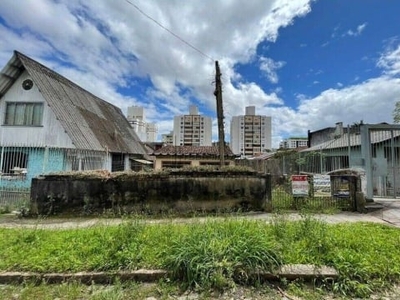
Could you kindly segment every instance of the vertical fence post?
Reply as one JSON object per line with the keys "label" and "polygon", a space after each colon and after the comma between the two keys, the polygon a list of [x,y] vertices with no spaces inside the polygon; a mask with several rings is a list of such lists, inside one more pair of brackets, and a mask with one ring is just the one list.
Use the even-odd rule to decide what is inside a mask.
{"label": "vertical fence post", "polygon": [[320,158],[319,156],[320,160],[320,174],[323,174],[324,172],[323,163],[322,148],[321,146],[320,149],[319,154]]}
{"label": "vertical fence post", "polygon": [[1,177],[3,170],[3,163],[4,147],[2,143],[1,148],[0,165],[0,203],[3,197],[3,190],[2,175]]}
{"label": "vertical fence post", "polygon": [[351,195],[353,202],[353,211],[357,211],[358,210],[357,195],[358,188],[357,183],[357,176],[351,176],[351,181],[352,185],[351,190]]}
{"label": "vertical fence post", "polygon": [[371,149],[370,129],[368,125],[362,124],[364,125],[360,125],[361,141],[361,148],[363,163],[363,165],[365,169],[366,175],[366,199],[370,200],[373,199],[373,180],[371,154]]}
{"label": "vertical fence post", "polygon": [[393,180],[393,197],[396,198],[397,190],[396,177],[395,160],[396,158],[394,142],[394,134],[393,130],[390,130],[391,136],[390,142],[391,148],[391,164]]}
{"label": "vertical fence post", "polygon": [[49,157],[49,150],[48,146],[45,146],[44,152],[43,163],[42,169],[42,173],[45,174],[47,168]]}
{"label": "vertical fence post", "polygon": [[[1,151],[0,162],[0,166],[1,170],[0,168],[0,173],[4,172],[3,171],[3,163],[4,151],[4,147],[5,146],[1,145]],[[1,181],[1,176],[0,179]]]}
{"label": "vertical fence post", "polygon": [[351,146],[350,131],[350,127],[351,126],[347,125],[347,134],[348,150],[348,167],[350,168],[352,167],[351,162]]}
{"label": "vertical fence post", "polygon": [[265,196],[264,210],[267,211],[272,211],[272,178],[271,174],[267,173],[269,174],[264,174],[265,182]]}

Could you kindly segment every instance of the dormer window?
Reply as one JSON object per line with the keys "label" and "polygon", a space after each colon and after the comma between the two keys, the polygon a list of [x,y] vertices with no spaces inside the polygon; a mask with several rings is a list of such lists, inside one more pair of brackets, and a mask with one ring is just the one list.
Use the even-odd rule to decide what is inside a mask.
{"label": "dormer window", "polygon": [[15,126],[42,126],[43,107],[43,103],[37,102],[6,102],[6,112],[5,116],[4,125]]}

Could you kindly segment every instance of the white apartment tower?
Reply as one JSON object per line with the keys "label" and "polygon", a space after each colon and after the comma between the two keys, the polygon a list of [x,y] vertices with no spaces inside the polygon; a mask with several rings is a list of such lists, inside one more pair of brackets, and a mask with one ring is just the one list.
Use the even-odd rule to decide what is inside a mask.
{"label": "white apartment tower", "polygon": [[189,106],[189,115],[174,116],[173,145],[180,146],[178,145],[191,146],[212,146],[212,122],[211,117],[207,117],[199,114],[197,106]]}
{"label": "white apartment tower", "polygon": [[234,154],[236,154],[247,157],[251,157],[266,150],[271,149],[272,140],[271,135],[272,132],[271,127],[271,117],[258,115],[255,114],[255,106],[248,106],[245,110],[245,115],[237,116],[232,117],[230,132],[230,146]]}
{"label": "white apartment tower", "polygon": [[145,116],[143,107],[135,106],[129,106],[128,109],[127,118],[132,127],[142,142],[156,142],[157,140],[158,129],[156,123],[147,123],[145,120]]}
{"label": "white apartment tower", "polygon": [[174,135],[173,131],[169,131],[171,132],[167,134],[162,134],[162,142],[167,145],[173,145],[174,143]]}

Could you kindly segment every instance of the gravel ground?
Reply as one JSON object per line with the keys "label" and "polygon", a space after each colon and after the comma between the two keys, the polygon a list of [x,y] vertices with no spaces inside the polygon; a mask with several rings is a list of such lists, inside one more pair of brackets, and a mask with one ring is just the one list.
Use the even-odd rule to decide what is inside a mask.
{"label": "gravel ground", "polygon": [[[68,286],[68,284],[43,286],[18,286],[0,285],[0,299],[26,300],[35,299],[55,299],[59,300],[70,299],[78,299],[82,300],[91,299],[116,299],[121,300],[125,299],[156,300],[214,300],[218,299],[223,300],[324,300],[349,299],[359,299],[348,297],[338,297],[331,294],[321,293],[314,290],[310,287],[297,288],[297,294],[274,286],[267,285],[255,288],[253,287],[243,287],[239,286],[224,292],[201,293],[191,292],[179,292],[173,288],[152,284],[142,283],[144,284],[137,284],[132,288],[123,288],[110,285],[80,286]],[[400,299],[400,286],[395,286],[392,290],[378,294],[371,295],[368,299],[379,300],[395,300]]]}

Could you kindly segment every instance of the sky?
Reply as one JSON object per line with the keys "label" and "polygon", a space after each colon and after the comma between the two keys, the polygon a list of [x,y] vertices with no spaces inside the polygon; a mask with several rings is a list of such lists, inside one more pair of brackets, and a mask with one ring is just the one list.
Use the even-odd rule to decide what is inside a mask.
{"label": "sky", "polygon": [[282,139],[294,136],[307,136],[307,132],[333,126],[342,121],[344,126],[359,122],[370,123],[393,122],[392,113],[396,102],[400,100],[400,1],[396,0],[206,0],[198,1],[160,0],[0,0],[0,69],[6,64],[16,50],[42,63],[96,95],[120,108],[126,115],[128,105],[144,106],[146,121],[157,123],[160,136],[173,130],[173,116],[188,114],[190,105],[198,105],[200,113],[213,118],[213,141],[218,139],[215,98],[213,94],[215,79],[215,61],[219,62],[222,74],[225,138],[228,143],[231,116],[244,115],[246,106],[256,106],[256,114],[272,116],[272,146],[277,147]]}

